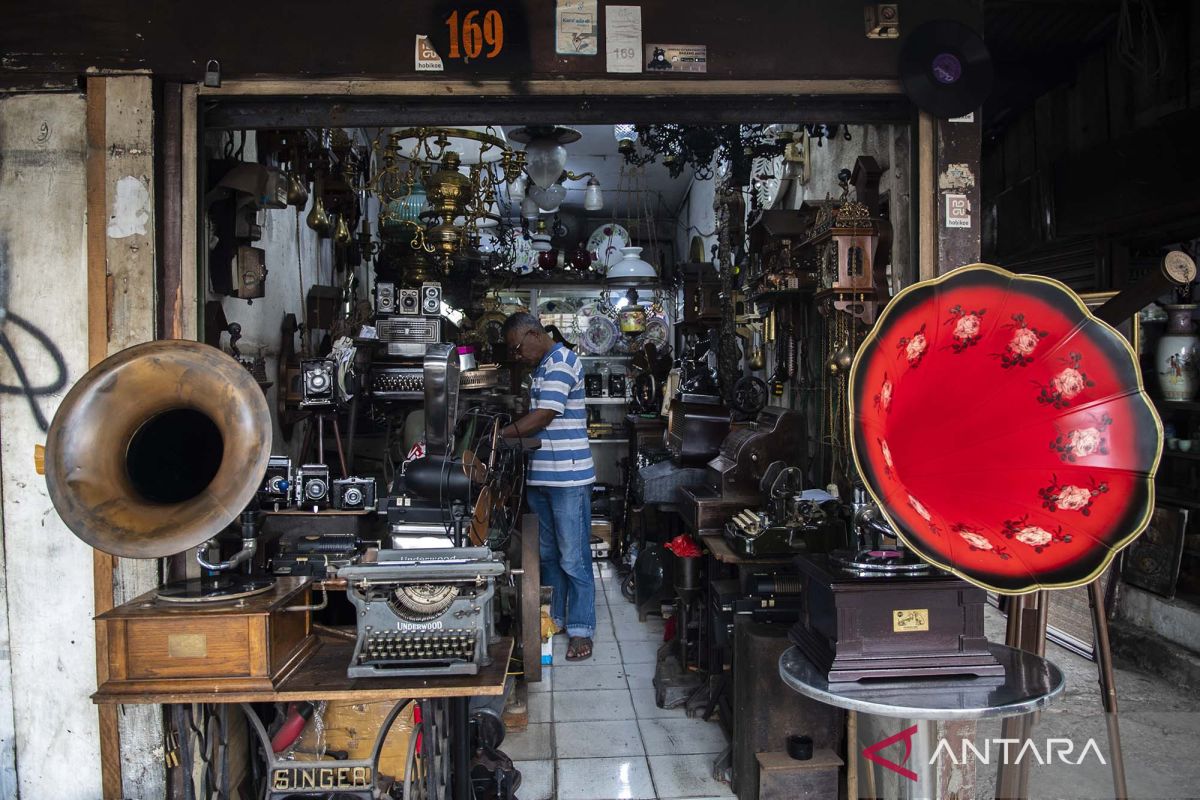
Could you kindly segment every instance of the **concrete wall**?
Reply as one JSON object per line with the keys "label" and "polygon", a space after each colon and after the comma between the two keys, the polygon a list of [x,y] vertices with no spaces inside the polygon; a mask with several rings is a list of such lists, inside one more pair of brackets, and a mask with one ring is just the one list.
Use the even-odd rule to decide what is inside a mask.
{"label": "concrete wall", "polygon": [[[0,796],[24,799],[101,796],[97,713],[88,696],[96,687],[93,612],[92,550],[66,528],[51,507],[43,479],[34,470],[34,447],[46,439],[23,396],[0,393],[0,487],[3,493],[0,562],[0,665]],[[68,386],[85,372],[87,364],[87,315],[85,241],[85,101],[80,95],[11,96],[0,100],[0,248],[8,281],[7,309],[42,327],[66,361]],[[9,320],[2,325],[33,385],[45,384],[54,378],[54,362],[47,350]],[[49,419],[67,389],[37,398],[38,406]],[[0,382],[7,386],[18,383],[9,357],[0,358]]]}

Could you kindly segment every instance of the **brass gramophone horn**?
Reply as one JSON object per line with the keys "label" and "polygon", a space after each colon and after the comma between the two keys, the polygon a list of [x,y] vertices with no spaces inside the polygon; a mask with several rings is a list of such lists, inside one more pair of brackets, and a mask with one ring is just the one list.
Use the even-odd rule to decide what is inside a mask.
{"label": "brass gramophone horn", "polygon": [[145,558],[164,557],[200,544],[224,529],[254,497],[271,450],[271,421],[265,397],[250,372],[220,350],[197,342],[173,340],[140,344],[113,355],[85,374],[70,390],[53,419],[46,443],[46,479],[51,501],[69,529],[97,549],[122,557]]}

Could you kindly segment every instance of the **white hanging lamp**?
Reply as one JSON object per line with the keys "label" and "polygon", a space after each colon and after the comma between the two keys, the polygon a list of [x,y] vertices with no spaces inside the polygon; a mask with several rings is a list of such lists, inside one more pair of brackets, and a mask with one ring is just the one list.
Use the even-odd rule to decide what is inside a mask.
{"label": "white hanging lamp", "polygon": [[659,280],[656,268],[641,257],[643,248],[638,246],[629,246],[621,249],[623,257],[608,269],[605,276],[605,283],[611,287],[638,287],[653,284]]}

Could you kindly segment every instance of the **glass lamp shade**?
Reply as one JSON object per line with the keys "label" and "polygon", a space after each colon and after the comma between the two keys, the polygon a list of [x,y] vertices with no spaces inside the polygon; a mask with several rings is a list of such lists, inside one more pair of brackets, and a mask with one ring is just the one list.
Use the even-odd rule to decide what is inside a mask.
{"label": "glass lamp shade", "polygon": [[527,197],[531,197],[543,212],[552,213],[557,212],[566,196],[567,190],[562,184],[554,183],[544,187],[540,185],[530,189]]}
{"label": "glass lamp shade", "polygon": [[523,218],[529,220],[536,220],[539,214],[539,207],[536,201],[530,194],[526,194],[521,204],[521,213]]}
{"label": "glass lamp shade", "polygon": [[539,138],[531,141],[525,146],[526,162],[525,169],[530,179],[540,187],[549,187],[556,183],[564,171],[567,159],[567,152],[565,147],[553,139],[545,138]]}
{"label": "glass lamp shade", "polygon": [[[427,160],[428,156],[425,151],[425,143],[431,147],[435,155],[439,155],[439,147],[436,143],[439,133],[445,133],[449,143],[445,148],[459,154],[461,163],[467,165],[490,163],[500,161],[507,147],[507,140],[502,128],[491,126],[458,126],[441,128],[409,129],[399,133],[409,134],[398,139],[396,143],[396,154],[410,160]],[[426,134],[423,139],[415,134],[420,131]]]}
{"label": "glass lamp shade", "polygon": [[620,249],[624,257],[612,265],[608,270],[605,276],[606,283],[611,285],[626,286],[643,285],[656,282],[658,278],[657,272],[653,266],[640,257],[643,248],[633,246]]}
{"label": "glass lamp shade", "polygon": [[584,196],[584,209],[590,211],[597,211],[603,209],[603,196],[600,184],[595,178],[590,178]]}
{"label": "glass lamp shade", "polygon": [[509,200],[514,203],[519,203],[525,199],[527,179],[525,175],[520,175],[517,179],[508,184]]}
{"label": "glass lamp shade", "polygon": [[635,125],[631,124],[617,124],[613,126],[614,133],[614,137],[619,145],[629,146],[633,144],[637,141],[637,134]]}

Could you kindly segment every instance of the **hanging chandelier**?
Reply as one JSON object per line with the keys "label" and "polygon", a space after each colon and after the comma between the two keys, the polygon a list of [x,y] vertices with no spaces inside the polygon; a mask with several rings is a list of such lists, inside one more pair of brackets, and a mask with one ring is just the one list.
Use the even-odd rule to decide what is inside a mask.
{"label": "hanging chandelier", "polygon": [[564,126],[524,126],[510,132],[512,140],[524,144],[524,175],[509,186],[510,198],[522,200],[522,215],[528,219],[535,203],[538,211],[544,213],[557,213],[567,194],[563,181],[589,179],[584,193],[584,209],[590,211],[600,210],[603,206],[602,190],[598,179],[592,171],[576,174],[565,169],[568,155],[565,145],[578,141],[581,137],[580,131]]}
{"label": "hanging chandelier", "polygon": [[752,164],[755,158],[773,158],[783,154],[788,142],[778,139],[767,125],[739,125],[733,124],[706,126],[672,124],[640,125],[621,124],[614,126],[614,135],[619,145],[618,150],[629,165],[640,166],[660,160],[673,178],[678,178],[689,165],[699,181],[714,178],[714,164],[718,159],[729,163],[736,185],[747,185],[750,181]]}
{"label": "hanging chandelier", "polygon": [[489,125],[453,128],[435,127],[410,128],[391,132],[382,148],[376,141],[382,164],[368,186],[381,201],[380,228],[396,238],[407,238],[413,248],[435,256],[444,271],[448,272],[455,258],[481,242],[480,231],[500,226],[503,222],[499,201],[501,187],[521,177],[525,162],[525,153],[510,148],[501,129]]}

